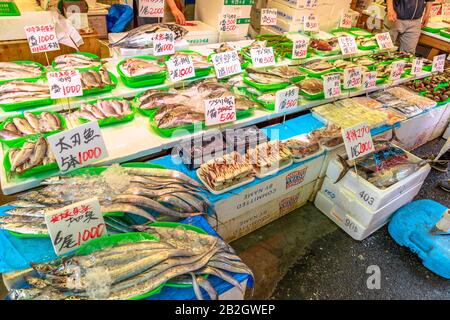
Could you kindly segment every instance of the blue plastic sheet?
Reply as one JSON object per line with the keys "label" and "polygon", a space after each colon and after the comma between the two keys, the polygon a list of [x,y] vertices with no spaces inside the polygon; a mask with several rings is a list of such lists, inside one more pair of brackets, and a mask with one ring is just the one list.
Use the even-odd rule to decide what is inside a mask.
{"label": "blue plastic sheet", "polygon": [[119,4],[113,4],[109,10],[107,17],[106,15],[108,33],[109,32],[115,33],[119,32],[123,32],[127,26],[133,18],[133,9],[129,5]]}

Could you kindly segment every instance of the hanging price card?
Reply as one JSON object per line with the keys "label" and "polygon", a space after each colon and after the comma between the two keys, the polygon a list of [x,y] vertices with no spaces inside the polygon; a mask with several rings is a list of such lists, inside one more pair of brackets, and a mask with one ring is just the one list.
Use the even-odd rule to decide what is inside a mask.
{"label": "hanging price card", "polygon": [[339,23],[340,28],[351,28],[352,26],[352,15],[347,12],[343,12],[340,21],[340,25]]}
{"label": "hanging price card", "polygon": [[375,71],[371,72],[368,72],[364,73],[363,80],[363,89],[366,89],[364,90],[375,88],[377,84],[376,85],[377,77],[377,72]]}
{"label": "hanging price card", "polygon": [[308,15],[303,17],[304,26],[303,30],[306,31],[318,32],[319,30],[319,24],[316,16],[312,13],[311,13]]}
{"label": "hanging price card", "polygon": [[231,122],[236,121],[236,115],[235,96],[226,96],[218,98],[206,100],[204,101],[205,111],[205,122],[206,126],[211,126]]}
{"label": "hanging price card", "polygon": [[186,79],[191,78],[195,76],[195,70],[193,65],[192,56],[172,56],[166,63],[169,73],[170,81],[175,82]]}
{"label": "hanging price card", "polygon": [[362,71],[361,67],[350,67],[352,68],[348,68],[344,69],[344,89],[350,89],[360,87],[362,84]]}
{"label": "hanging price card", "polygon": [[318,0],[306,0],[305,7],[311,9],[316,8],[318,5]]}
{"label": "hanging price card", "polygon": [[357,53],[358,51],[357,45],[354,37],[350,36],[340,36],[342,37],[338,37],[339,46],[340,46],[342,54],[344,55],[348,55]]}
{"label": "hanging price card", "polygon": [[341,75],[337,73],[333,73],[334,74],[323,75],[324,88],[325,99],[336,97],[341,95]]}
{"label": "hanging price card", "polygon": [[82,96],[83,94],[80,71],[76,70],[68,70],[64,71],[47,72],[47,76],[50,93],[52,99],[66,98],[71,97]]}
{"label": "hanging price card", "polygon": [[394,43],[393,45],[392,39],[389,33],[387,32],[385,33],[379,33],[375,35],[376,40],[378,45],[381,50],[385,50],[394,48]]}
{"label": "hanging price card", "polygon": [[299,89],[297,86],[293,86],[276,92],[275,107],[275,112],[280,112],[297,107],[298,105]]}
{"label": "hanging price card", "polygon": [[154,34],[153,41],[153,55],[156,56],[160,56],[174,54],[175,52],[175,42],[174,38],[175,38],[174,34],[171,30],[166,32],[157,32]]}
{"label": "hanging price card", "polygon": [[438,55],[433,58],[432,72],[443,72],[445,67],[446,54],[440,54],[442,55]]}
{"label": "hanging price card", "polygon": [[392,81],[400,79],[404,71],[405,63],[405,61],[397,61],[392,63],[392,69],[390,75],[389,80],[393,80]]}
{"label": "hanging price card", "polygon": [[55,51],[60,49],[58,40],[56,35],[55,28],[54,24],[46,24],[44,25],[25,26],[25,31],[30,50],[33,53],[38,53],[42,52]]}
{"label": "hanging price card", "polygon": [[277,23],[277,9],[264,8],[266,9],[261,9],[261,20],[260,24],[263,25],[267,25],[269,26],[278,24]]}
{"label": "hanging price card", "polygon": [[221,13],[223,14],[219,14],[219,32],[225,33],[232,33],[236,31],[237,27],[237,14],[235,13]]}
{"label": "hanging price card", "polygon": [[252,61],[252,63],[255,68],[271,66],[275,64],[275,60],[274,56],[273,49],[272,47],[263,47],[265,48],[260,48],[252,49],[250,50]]}
{"label": "hanging price card", "polygon": [[89,240],[101,237],[107,235],[106,227],[101,210],[100,204],[97,198],[92,198],[87,200],[81,201],[52,211],[45,214],[45,222],[56,254],[61,255],[73,251]]}
{"label": "hanging price card", "polygon": [[165,5],[164,0],[139,0],[139,17],[164,17],[164,9]]}
{"label": "hanging price card", "polygon": [[242,71],[241,62],[240,62],[238,53],[235,49],[234,51],[229,51],[216,54],[212,55],[212,62],[213,62],[217,78],[222,78],[241,73]]}
{"label": "hanging price card", "polygon": [[438,3],[431,5],[430,16],[430,18],[436,17],[442,15],[442,5]]}
{"label": "hanging price card", "polygon": [[85,166],[92,163],[105,158],[108,156],[107,150],[97,121],[94,122],[90,122],[48,137],[47,139],[52,152],[56,159],[61,173],[66,173]]}
{"label": "hanging price card", "polygon": [[374,147],[370,130],[370,128],[366,123],[362,123],[349,128],[347,128],[342,130],[342,135],[349,161],[366,155],[374,152]]}
{"label": "hanging price card", "polygon": [[292,39],[293,43],[292,59],[300,59],[305,58],[307,57],[309,41],[309,38],[299,35],[297,35]]}
{"label": "hanging price card", "polygon": [[423,72],[423,60],[420,58],[415,58],[412,63],[411,74],[415,75],[419,74]]}

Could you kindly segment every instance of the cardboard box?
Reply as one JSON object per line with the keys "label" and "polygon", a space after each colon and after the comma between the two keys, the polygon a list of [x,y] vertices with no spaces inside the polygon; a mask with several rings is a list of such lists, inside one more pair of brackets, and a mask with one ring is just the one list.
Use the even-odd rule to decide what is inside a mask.
{"label": "cardboard box", "polygon": [[100,39],[106,39],[108,36],[107,24],[106,19],[106,15],[94,15],[88,14],[88,18],[89,24],[91,27],[95,29],[98,34]]}

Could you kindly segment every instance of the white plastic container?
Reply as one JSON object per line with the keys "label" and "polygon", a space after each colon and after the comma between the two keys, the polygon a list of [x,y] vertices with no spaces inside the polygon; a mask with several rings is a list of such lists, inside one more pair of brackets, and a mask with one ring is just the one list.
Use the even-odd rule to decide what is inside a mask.
{"label": "white plastic container", "polygon": [[[414,186],[423,182],[432,168],[427,164],[406,178],[391,186],[383,190],[376,187],[355,173],[354,170],[349,170],[345,176],[336,184],[338,188],[344,187],[351,193],[358,196],[365,205],[373,210],[377,210],[383,207]],[[327,170],[326,175],[332,183],[336,182],[343,168],[340,162],[335,157],[330,163]],[[408,156],[411,160],[419,161],[421,159],[409,153]]]}
{"label": "white plastic container", "polygon": [[[421,188],[422,184],[418,184],[382,208],[376,211],[372,211],[362,206],[350,209],[351,211],[345,210],[335,204],[329,197],[320,191],[317,194],[315,202],[315,206],[342,229],[350,235],[353,239],[361,241],[379,229],[387,223],[394,212],[402,206],[411,201]],[[364,218],[365,226],[359,219]],[[366,224],[368,220],[370,223]]]}
{"label": "white plastic container", "polygon": [[195,26],[183,26],[188,30],[188,34],[182,39],[187,41],[191,46],[204,45],[218,43],[219,39],[219,35],[218,28],[206,24],[200,21],[191,21]]}
{"label": "white plastic container", "polygon": [[273,0],[269,0],[268,3],[267,7],[269,8],[273,8],[277,9],[277,17],[278,19],[282,19],[288,23],[290,23],[298,25],[302,25],[303,21],[303,16],[304,16],[311,12],[311,10],[305,9],[294,9],[290,7],[285,3],[279,0],[277,1]]}

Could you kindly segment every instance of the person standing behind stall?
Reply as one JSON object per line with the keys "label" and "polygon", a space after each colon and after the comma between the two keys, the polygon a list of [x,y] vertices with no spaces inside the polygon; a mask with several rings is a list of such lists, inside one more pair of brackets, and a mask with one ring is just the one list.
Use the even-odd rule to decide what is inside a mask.
{"label": "person standing behind stall", "polygon": [[[164,17],[162,18],[162,22],[175,22],[178,24],[183,25],[187,22],[183,13],[183,0],[165,0]],[[134,9],[137,14],[136,21],[138,26],[147,24],[156,23],[159,21],[158,18],[144,17],[139,17],[139,0],[133,3],[135,7]]]}
{"label": "person standing behind stall", "polygon": [[399,39],[400,45],[400,50],[403,51],[415,54],[416,48],[419,41],[421,30],[428,22],[429,20],[430,11],[433,0],[387,0],[387,15],[388,19],[393,25],[390,31],[391,36],[394,43]]}

